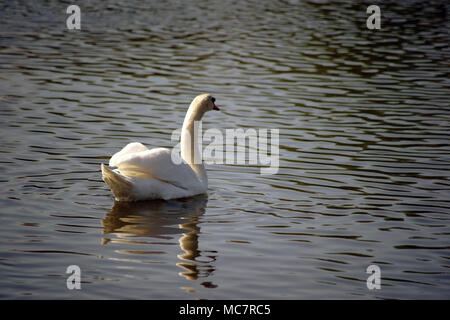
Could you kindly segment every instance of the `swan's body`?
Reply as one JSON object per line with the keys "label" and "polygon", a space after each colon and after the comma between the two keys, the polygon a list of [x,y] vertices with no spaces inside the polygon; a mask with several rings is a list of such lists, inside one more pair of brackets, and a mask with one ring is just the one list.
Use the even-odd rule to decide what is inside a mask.
{"label": "swan's body", "polygon": [[109,166],[118,168],[113,170],[102,164],[102,179],[109,185],[117,201],[131,201],[161,199],[171,199],[188,197],[207,192],[208,184],[206,172],[203,163],[197,164],[194,158],[195,153],[199,152],[194,135],[194,121],[200,121],[206,111],[219,109],[214,103],[215,99],[208,94],[198,95],[192,102],[185,117],[181,134],[181,156],[183,161],[179,164],[175,164],[172,160],[171,150],[164,148],[149,149],[142,144],[137,142],[130,143],[117,153],[112,156],[109,162]]}

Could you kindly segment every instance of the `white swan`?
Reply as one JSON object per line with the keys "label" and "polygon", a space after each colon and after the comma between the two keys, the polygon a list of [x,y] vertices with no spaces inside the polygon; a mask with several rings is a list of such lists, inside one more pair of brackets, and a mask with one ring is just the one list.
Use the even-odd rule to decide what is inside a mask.
{"label": "white swan", "polygon": [[208,94],[203,94],[196,97],[191,103],[185,117],[181,133],[181,156],[184,161],[180,164],[176,164],[172,161],[170,149],[160,148],[149,149],[142,144],[137,142],[130,143],[117,153],[112,156],[109,162],[109,166],[118,168],[113,170],[101,163],[102,178],[110,187],[114,196],[117,201],[131,201],[161,199],[171,199],[188,197],[207,192],[208,185],[207,176],[203,163],[198,164],[194,163],[195,153],[200,155],[194,134],[194,121],[199,121],[207,111],[220,109],[215,105],[215,98]]}

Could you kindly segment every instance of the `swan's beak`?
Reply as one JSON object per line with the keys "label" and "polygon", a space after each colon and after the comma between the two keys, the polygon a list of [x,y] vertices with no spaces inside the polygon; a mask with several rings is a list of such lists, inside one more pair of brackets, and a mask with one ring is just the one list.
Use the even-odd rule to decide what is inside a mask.
{"label": "swan's beak", "polygon": [[213,110],[218,110],[218,111],[221,109],[217,108],[219,107],[214,104]]}

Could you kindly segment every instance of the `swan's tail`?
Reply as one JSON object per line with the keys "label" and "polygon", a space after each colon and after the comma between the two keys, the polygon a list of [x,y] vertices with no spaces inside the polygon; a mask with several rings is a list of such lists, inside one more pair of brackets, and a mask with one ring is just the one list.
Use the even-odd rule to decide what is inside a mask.
{"label": "swan's tail", "polygon": [[121,201],[128,201],[132,200],[132,183],[123,176],[117,173],[110,169],[102,163],[101,166],[102,174],[102,178],[104,182],[108,184],[116,200]]}

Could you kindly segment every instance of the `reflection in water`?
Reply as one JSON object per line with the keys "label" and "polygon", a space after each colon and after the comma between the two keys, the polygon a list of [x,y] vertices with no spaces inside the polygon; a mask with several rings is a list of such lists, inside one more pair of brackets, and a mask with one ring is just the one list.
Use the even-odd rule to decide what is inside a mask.
{"label": "reflection in water", "polygon": [[[207,196],[203,195],[195,197],[166,201],[162,200],[133,202],[115,202],[112,208],[103,220],[103,235],[115,235],[117,238],[104,237],[101,243],[106,244],[111,241],[116,243],[125,242],[130,242],[130,237],[150,237],[169,240],[174,238],[178,234],[182,234],[178,241],[183,252],[177,256],[183,262],[178,262],[177,265],[184,270],[178,274],[190,280],[196,280],[210,275],[215,269],[211,262],[215,261],[215,252],[209,251],[207,256],[202,259],[202,252],[199,248],[199,234],[200,230],[199,221],[199,217],[204,214],[207,202]],[[138,253],[134,250],[130,252],[126,250],[119,250],[124,253]]]}
{"label": "reflection in water", "polygon": [[[64,21],[67,17],[59,1],[39,1],[37,5],[23,5],[24,1],[0,1],[0,132],[0,220],[0,298],[15,299],[28,296],[48,299],[73,298],[73,292],[60,284],[67,264],[82,266],[84,280],[93,283],[76,294],[80,298],[187,298],[178,288],[184,284],[198,292],[188,298],[232,299],[344,299],[348,298],[427,299],[450,298],[450,199],[450,93],[449,86],[450,64],[450,0],[383,1],[381,31],[366,29],[366,8],[372,1],[289,0],[207,1],[166,1],[116,0],[102,1],[76,0],[83,13],[81,32],[67,32]],[[181,126],[190,97],[201,92],[212,92],[224,108],[204,123],[204,131],[213,128],[279,128],[280,132],[280,171],[274,176],[260,176],[257,167],[242,165],[208,165],[209,186],[208,215],[196,212],[191,201],[168,202],[116,205],[105,218],[113,203],[110,192],[100,177],[99,168],[119,148],[135,140],[148,146],[172,148],[171,133]],[[366,268],[375,263],[382,271],[382,290],[368,290]],[[221,247],[218,261],[206,250]],[[218,288],[210,291],[212,279]],[[98,246],[99,237],[108,245]],[[146,290],[154,286],[165,290]]]}

